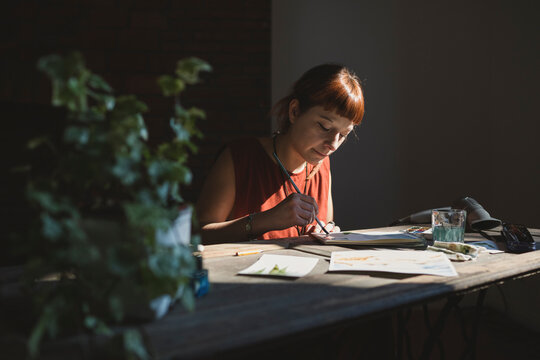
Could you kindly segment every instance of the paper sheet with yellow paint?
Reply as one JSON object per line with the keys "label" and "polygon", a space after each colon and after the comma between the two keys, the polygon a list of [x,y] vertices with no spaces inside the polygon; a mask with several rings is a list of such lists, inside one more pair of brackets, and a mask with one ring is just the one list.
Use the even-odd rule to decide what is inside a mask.
{"label": "paper sheet with yellow paint", "polygon": [[263,254],[259,260],[249,267],[239,272],[238,274],[249,275],[285,276],[288,277],[301,277],[307,275],[314,268],[317,263],[318,259],[311,257],[305,257],[282,255]]}
{"label": "paper sheet with yellow paint", "polygon": [[436,252],[426,251],[384,250],[352,250],[346,251],[332,252],[329,271],[375,271],[399,273],[414,274],[424,274],[442,276],[456,276],[458,275],[454,267],[445,254]]}

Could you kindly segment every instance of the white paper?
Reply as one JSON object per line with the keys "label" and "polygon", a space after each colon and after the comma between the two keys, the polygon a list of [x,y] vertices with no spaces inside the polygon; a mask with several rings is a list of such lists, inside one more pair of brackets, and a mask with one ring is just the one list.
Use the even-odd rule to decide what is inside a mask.
{"label": "white paper", "polygon": [[311,257],[306,257],[279,255],[263,254],[259,260],[249,267],[239,272],[238,274],[251,275],[267,275],[274,276],[301,277],[307,275],[314,268],[317,263],[318,259]]}
{"label": "white paper", "polygon": [[444,253],[423,251],[378,250],[354,250],[348,251],[332,252],[329,271],[376,271],[400,273],[415,274],[423,274],[443,276],[456,276],[458,275],[453,265]]}

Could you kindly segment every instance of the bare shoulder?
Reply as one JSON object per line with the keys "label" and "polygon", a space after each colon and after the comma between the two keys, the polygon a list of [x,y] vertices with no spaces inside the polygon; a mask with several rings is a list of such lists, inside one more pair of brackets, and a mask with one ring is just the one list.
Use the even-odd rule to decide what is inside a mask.
{"label": "bare shoulder", "polygon": [[221,153],[212,167],[206,179],[197,203],[197,210],[201,224],[216,222],[225,221],[234,204],[235,192],[235,176],[234,165],[230,149],[227,147]]}
{"label": "bare shoulder", "polygon": [[225,172],[229,171],[233,171],[234,167],[234,165],[231,151],[229,147],[225,147],[218,156],[214,164],[211,169],[210,174],[211,175],[213,174],[212,173],[225,171]]}

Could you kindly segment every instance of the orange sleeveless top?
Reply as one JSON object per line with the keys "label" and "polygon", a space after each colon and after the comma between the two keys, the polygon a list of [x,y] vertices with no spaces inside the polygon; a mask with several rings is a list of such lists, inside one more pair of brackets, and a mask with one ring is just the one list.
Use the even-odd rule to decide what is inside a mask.
{"label": "orange sleeveless top", "polygon": [[[277,205],[289,195],[296,191],[286,178],[278,165],[269,156],[256,138],[247,138],[232,142],[229,146],[234,164],[236,193],[234,206],[229,219],[239,218],[252,213],[265,211]],[[319,209],[318,218],[325,222],[327,221],[330,163],[328,156],[323,161],[319,171],[306,182],[306,171],[304,170],[297,174],[288,173],[300,190],[315,199]],[[261,239],[267,239],[291,237],[299,236],[296,226],[287,229],[270,231],[258,237]],[[308,163],[307,173],[310,173],[314,166]]]}

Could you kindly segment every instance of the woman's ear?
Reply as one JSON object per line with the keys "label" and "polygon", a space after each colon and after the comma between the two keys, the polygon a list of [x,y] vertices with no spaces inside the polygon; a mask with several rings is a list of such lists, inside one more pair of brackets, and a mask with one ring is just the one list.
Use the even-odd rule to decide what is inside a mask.
{"label": "woman's ear", "polygon": [[289,114],[289,120],[291,124],[294,123],[294,122],[299,115],[300,113],[299,105],[299,101],[296,99],[294,99],[290,101],[289,106],[289,111],[288,116]]}

